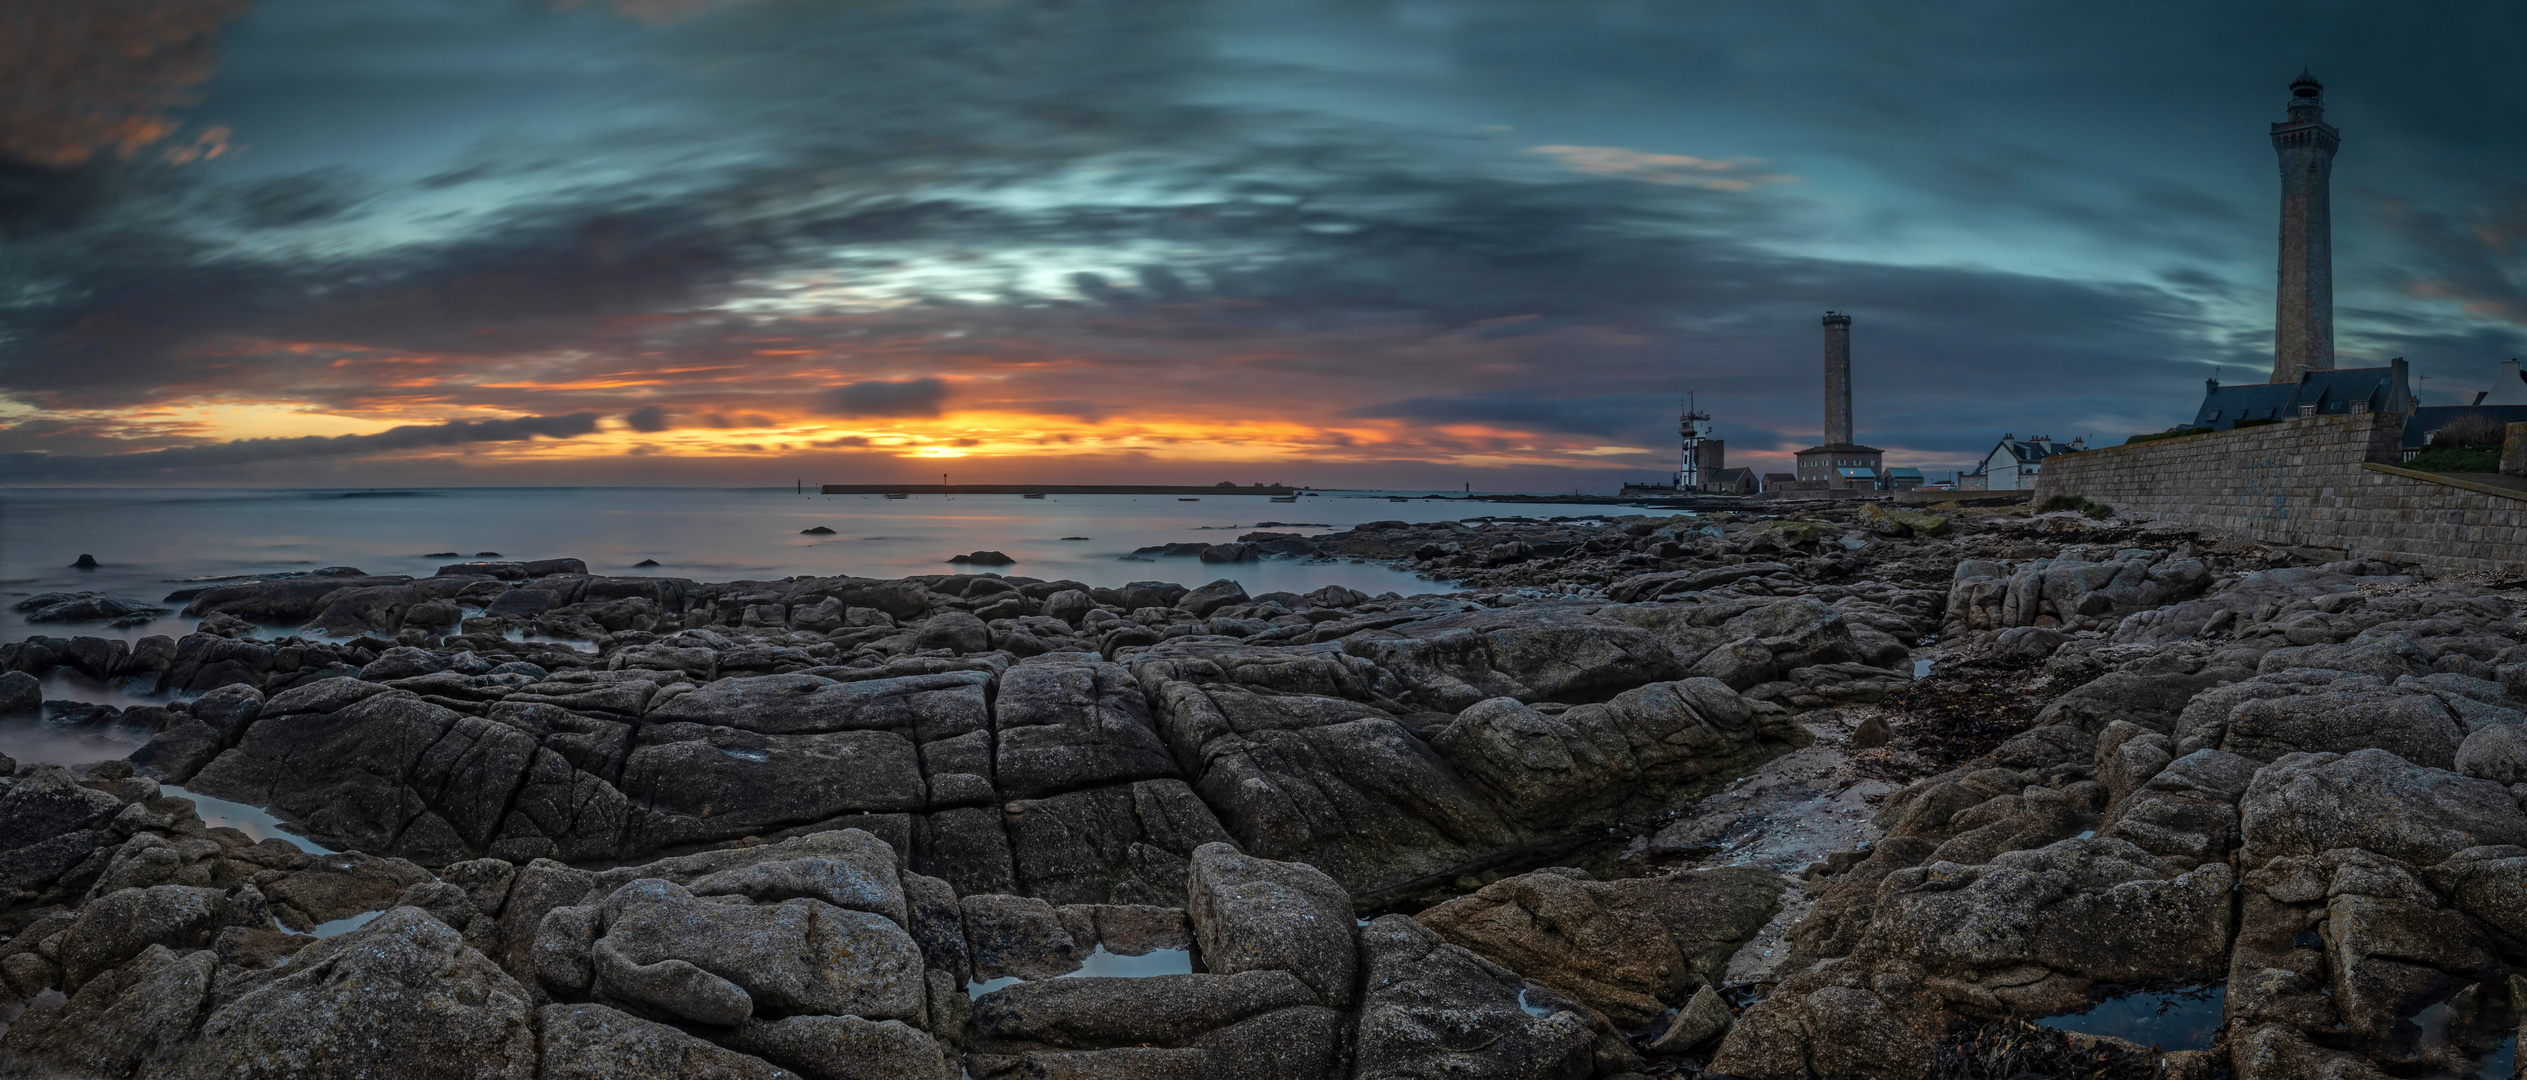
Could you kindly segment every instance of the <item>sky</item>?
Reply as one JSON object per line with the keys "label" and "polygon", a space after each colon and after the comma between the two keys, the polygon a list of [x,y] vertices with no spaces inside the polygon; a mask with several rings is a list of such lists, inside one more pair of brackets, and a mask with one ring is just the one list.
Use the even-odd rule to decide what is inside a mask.
{"label": "sky", "polygon": [[1776,471],[1821,434],[1822,313],[1852,313],[1858,438],[1933,473],[1980,458],[2003,433],[2114,441],[2190,418],[2207,378],[2260,382],[2269,374],[2279,179],[2267,136],[2303,67],[2326,83],[2327,119],[2344,132],[2332,182],[2339,366],[2411,360],[2425,404],[2466,401],[2527,338],[2527,146],[2505,136],[2527,95],[2512,71],[2527,9],[2479,3],[1691,3],[1599,0],[27,0],[0,13],[0,485],[350,486],[916,482],[1235,483],[1542,492],[1599,491],[1673,471],[1679,400],[1693,392],[1736,465]]}

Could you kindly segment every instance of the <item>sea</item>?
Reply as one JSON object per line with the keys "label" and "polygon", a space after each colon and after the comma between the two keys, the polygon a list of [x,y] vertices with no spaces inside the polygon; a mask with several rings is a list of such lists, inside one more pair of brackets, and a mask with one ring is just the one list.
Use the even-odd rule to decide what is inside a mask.
{"label": "sea", "polygon": [[[709,581],[845,574],[882,578],[960,572],[1077,580],[1097,587],[1153,580],[1198,585],[1227,577],[1254,593],[1340,585],[1372,594],[1446,592],[1448,587],[1392,566],[1346,560],[1205,564],[1195,558],[1133,556],[1135,549],[1178,542],[1226,543],[1251,530],[1320,533],[1378,520],[1437,521],[1486,516],[1553,517],[1640,512],[1598,505],[1483,502],[1429,492],[1328,491],[1277,504],[1260,495],[953,495],[819,495],[784,488],[500,488],[365,490],[0,488],[0,642],[36,633],[114,636],[181,635],[196,621],[173,615],[117,630],[97,624],[29,624],[15,604],[40,593],[90,591],[156,603],[173,591],[220,580],[347,565],[377,575],[430,575],[441,565],[476,558],[580,558],[594,574],[674,576]],[[951,555],[996,550],[1017,560],[1004,568],[950,564]],[[83,553],[99,563],[92,571],[72,568]]]}
{"label": "sea", "polygon": [[[673,576],[709,581],[845,574],[884,578],[937,573],[995,573],[1109,586],[1153,580],[1199,585],[1227,577],[1254,593],[1340,585],[1373,594],[1448,592],[1449,586],[1390,566],[1354,560],[1206,564],[1193,557],[1136,556],[1135,549],[1179,542],[1226,543],[1251,530],[1321,533],[1379,520],[1426,522],[1489,516],[1553,517],[1637,512],[1599,505],[1483,502],[1454,492],[1325,491],[1278,504],[1261,495],[1152,496],[1004,495],[829,496],[782,489],[590,487],[278,490],[266,489],[0,489],[0,643],[29,635],[180,636],[193,628],[169,593],[220,581],[348,565],[370,574],[426,576],[447,563],[476,559],[579,558],[596,574]],[[70,763],[123,757],[148,735],[128,727],[14,719],[0,723],[0,753],[20,761]],[[36,594],[82,590],[162,604],[171,614],[124,628],[92,623],[31,623],[15,605]],[[45,699],[127,707],[163,700],[140,687],[100,684],[61,667],[45,679]],[[1005,568],[950,564],[951,555],[998,550],[1016,561]],[[95,569],[74,569],[81,554],[95,557]],[[287,636],[296,628],[267,627],[266,636]]]}

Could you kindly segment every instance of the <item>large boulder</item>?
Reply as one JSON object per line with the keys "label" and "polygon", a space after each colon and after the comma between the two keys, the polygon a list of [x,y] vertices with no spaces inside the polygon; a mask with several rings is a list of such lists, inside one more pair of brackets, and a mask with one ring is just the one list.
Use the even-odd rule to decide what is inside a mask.
{"label": "large boulder", "polygon": [[537,1011],[538,1043],[542,1064],[536,1080],[615,1080],[627,1077],[654,1077],[663,1080],[796,1080],[796,1076],[765,1061],[721,1047],[668,1026],[640,1019],[597,1004],[552,1004]]}
{"label": "large boulder", "polygon": [[170,1074],[278,1080],[312,1076],[354,1076],[391,1080],[527,1080],[536,1074],[536,1040],[527,991],[484,956],[465,945],[457,932],[419,909],[401,906],[356,930],[309,945],[284,966],[250,975],[222,993],[222,1000],[202,1022],[198,1038]]}
{"label": "large boulder", "polygon": [[0,904],[33,898],[113,839],[100,827],[122,809],[122,802],[111,795],[82,785],[60,766],[40,765],[26,769],[0,797]]}
{"label": "large boulder", "polygon": [[791,1069],[808,1080],[955,1080],[958,1074],[940,1043],[929,1034],[900,1020],[873,1021],[853,1016],[800,1015],[768,1021],[750,1021],[728,1037],[729,1045]]}
{"label": "large boulder", "polygon": [[[151,945],[129,962],[91,977],[56,1010],[39,1002],[25,1011],[0,1039],[0,1059],[23,1069],[31,1065],[48,1066],[70,1076],[130,1076],[143,1065],[163,1063],[179,1056],[204,1010],[219,959],[211,950],[192,951],[181,957],[163,945]],[[29,1069],[20,1075],[48,1075]]]}
{"label": "large boulder", "polygon": [[1751,705],[1718,679],[1696,678],[1648,685],[1624,692],[1606,703],[1582,705],[1548,715],[1508,696],[1476,702],[1432,738],[1431,744],[1522,819],[1541,825],[1596,820],[1645,795],[1644,780],[1659,788],[1744,766],[1758,734]]}
{"label": "large boulder", "polygon": [[1877,913],[1853,957],[1871,965],[1911,963],[1951,981],[1962,1005],[1987,1013],[2076,1009],[2092,983],[2207,976],[2225,969],[2235,873],[2222,861],[2186,871],[2123,840],[2067,839],[2038,849],[2003,853],[1981,867],[1939,862],[1892,872],[1878,889]]}
{"label": "large boulder", "polygon": [[1756,868],[1739,867],[1653,878],[1594,881],[1578,870],[1549,869],[1507,878],[1413,916],[1446,938],[1596,1009],[1622,1027],[1641,1027],[1669,1006],[1679,1004],[1696,982],[1716,984],[1724,980],[1728,958],[1778,911],[1785,880]]}
{"label": "large boulder", "polygon": [[316,611],[303,629],[336,636],[347,637],[368,633],[393,634],[402,627],[407,611],[423,600],[413,586],[400,584],[344,588],[325,595]]}
{"label": "large boulder", "polygon": [[[1686,663],[1652,630],[1595,616],[1589,607],[1547,605],[1478,611],[1349,635],[1343,639],[1343,649],[1397,675],[1423,707],[1454,712],[1489,697],[1506,696],[1527,702],[1597,700],[1636,686],[1684,677]],[[1832,627],[1842,628],[1839,612],[1832,614]],[[1785,634],[1809,628],[1783,627]]]}
{"label": "large boulder", "polygon": [[220,889],[193,886],[162,885],[145,888],[123,888],[83,905],[57,951],[66,987],[75,990],[91,978],[120,965],[155,945],[187,952],[206,946],[225,927],[255,925],[258,919]]}
{"label": "large boulder", "polygon": [[1818,1076],[1864,1080],[1904,1080],[1933,1075],[1938,1030],[1947,1016],[1931,1002],[1883,997],[1858,976],[1846,975],[1825,986],[1786,984],[1739,1016],[1709,1061],[1711,1073],[1755,1080],[1806,1080]]}
{"label": "large boulder", "polygon": [[[894,919],[802,896],[757,904],[716,902],[672,881],[654,878],[632,881],[593,906],[557,909],[544,916],[537,932],[537,968],[550,986],[669,1018],[714,1025],[737,1024],[757,1015],[856,1015],[870,1020],[921,1019],[925,1014],[921,953],[907,931]],[[845,897],[870,891],[853,875],[792,863],[754,866],[722,878],[715,875],[696,881],[696,889],[722,888],[740,896],[750,889],[770,898],[804,891],[832,896],[838,883]],[[899,891],[890,901],[901,918]]]}
{"label": "large boulder", "polygon": [[1386,915],[1361,929],[1362,958],[1367,970],[1356,1035],[1355,1076],[1400,1080],[1578,1080],[1595,1074],[1596,1035],[1577,1005],[1559,1005],[1559,996],[1458,945],[1447,943],[1433,930],[1403,915]]}
{"label": "large boulder", "polygon": [[2243,701],[2229,713],[2222,749],[2264,762],[2297,752],[2343,753],[2376,748],[2425,767],[2449,769],[2467,733],[2448,706],[2432,695],[2406,693],[2319,693]]}
{"label": "large boulder", "polygon": [[1357,958],[1353,909],[1349,894],[1332,878],[1311,866],[1253,858],[1224,843],[1211,843],[1194,851],[1189,886],[1191,923],[1209,970],[1224,973],[1270,970],[1289,971],[1314,990],[1324,1005],[1340,1008],[1351,1003]]}
{"label": "large boulder", "polygon": [[996,739],[990,764],[998,789],[1010,798],[1032,798],[1108,784],[1176,776],[1176,761],[1159,736],[1137,682],[1122,664],[1098,662],[1089,654],[1052,654],[1015,664],[1002,676],[991,714]]}
{"label": "large boulder", "polygon": [[2435,864],[2464,849],[2486,845],[2527,844],[2527,819],[2502,785],[2412,763],[2385,751],[2372,749],[2346,754],[2316,753],[2286,755],[2261,769],[2239,803],[2244,844],[2239,865],[2257,868],[2279,856],[2310,855],[2341,848],[2359,848],[2416,865]]}
{"label": "large boulder", "polygon": [[773,735],[810,734],[857,730],[906,730],[921,732],[920,741],[982,729],[988,717],[988,672],[949,672],[940,674],[841,682],[805,673],[734,677],[710,682],[650,709],[642,718],[649,723],[693,722]]}
{"label": "large boulder", "polygon": [[2112,821],[2097,833],[2101,836],[2125,840],[2184,869],[2226,857],[2239,839],[2237,804],[2260,766],[2251,759],[2217,750],[2200,750],[2171,761],[2114,806]]}

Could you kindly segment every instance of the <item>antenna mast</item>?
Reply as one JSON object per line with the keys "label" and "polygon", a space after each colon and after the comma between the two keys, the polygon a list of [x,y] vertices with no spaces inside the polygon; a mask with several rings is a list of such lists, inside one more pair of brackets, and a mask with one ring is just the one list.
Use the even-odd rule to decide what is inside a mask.
{"label": "antenna mast", "polygon": [[1698,410],[1694,391],[1688,391],[1688,398],[1679,420],[1679,433],[1681,441],[1680,467],[1677,474],[1677,490],[1681,494],[1700,490],[1704,478],[1700,468],[1700,447],[1712,431],[1711,416]]}

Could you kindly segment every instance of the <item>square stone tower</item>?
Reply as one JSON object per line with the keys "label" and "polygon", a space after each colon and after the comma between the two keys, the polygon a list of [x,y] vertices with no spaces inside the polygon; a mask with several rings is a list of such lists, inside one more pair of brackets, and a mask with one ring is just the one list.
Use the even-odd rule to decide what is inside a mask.
{"label": "square stone tower", "polygon": [[2293,84],[2287,121],[2271,125],[2271,141],[2278,155],[2282,189],[2277,302],[2272,383],[2297,383],[2304,371],[2334,368],[2334,347],[2330,233],[2330,167],[2339,145],[2339,132],[2323,120],[2322,85],[2305,71]]}

